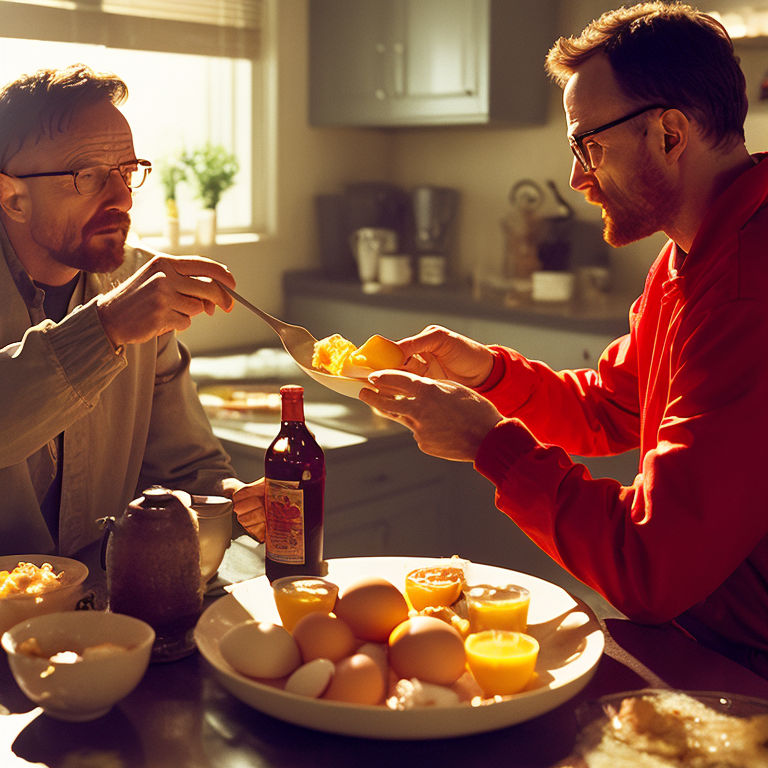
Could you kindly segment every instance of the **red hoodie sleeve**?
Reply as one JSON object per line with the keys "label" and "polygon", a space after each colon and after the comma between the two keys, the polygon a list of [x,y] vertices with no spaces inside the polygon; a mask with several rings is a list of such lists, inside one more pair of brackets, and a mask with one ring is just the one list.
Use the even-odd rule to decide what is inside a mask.
{"label": "red hoodie sleeve", "polygon": [[[768,534],[768,516],[762,480],[765,473],[765,436],[768,432],[768,320],[764,302],[747,299],[727,302],[688,316],[670,353],[671,377],[655,445],[646,450],[641,473],[629,488],[609,479],[592,479],[584,467],[573,463],[563,448],[551,446],[562,435],[567,451],[574,451],[573,436],[605,407],[620,415],[629,410],[629,399],[607,370],[600,374],[601,386],[611,393],[606,407],[583,386],[594,381],[577,371],[573,377],[552,372],[506,353],[519,379],[489,393],[492,400],[505,403],[516,418],[499,423],[486,437],[476,457],[475,468],[496,485],[496,506],[512,518],[543,550],[630,617],[640,621],[657,622],[672,619],[716,590]],[[603,358],[607,361],[632,357],[621,339]],[[634,414],[618,432],[622,439],[633,431]],[[538,419],[534,407],[551,411]],[[619,378],[629,374],[619,365]]]}
{"label": "red hoodie sleeve", "polygon": [[520,419],[541,442],[561,446],[569,453],[585,456],[600,456],[616,454],[639,446],[639,413],[637,367],[632,337],[628,334],[613,342],[602,354],[596,369],[555,371],[542,362],[529,360],[513,350],[494,345],[494,367],[487,381],[478,391],[494,403],[503,415]]}

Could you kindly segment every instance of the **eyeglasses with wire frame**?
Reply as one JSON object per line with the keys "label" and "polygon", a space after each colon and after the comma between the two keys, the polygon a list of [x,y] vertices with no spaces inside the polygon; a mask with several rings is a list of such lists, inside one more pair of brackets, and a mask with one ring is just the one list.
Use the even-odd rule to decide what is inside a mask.
{"label": "eyeglasses with wire frame", "polygon": [[45,177],[72,176],[75,189],[81,196],[92,196],[101,192],[106,185],[112,172],[117,171],[122,178],[128,189],[132,191],[142,186],[151,172],[152,166],[150,160],[136,159],[113,166],[100,165],[84,168],[76,171],[72,170],[43,172],[24,174],[6,174],[15,178],[23,179]]}
{"label": "eyeglasses with wire frame", "polygon": [[597,165],[593,163],[589,150],[583,143],[585,139],[635,118],[644,113],[656,109],[660,109],[664,110],[671,109],[668,105],[658,104],[653,104],[634,111],[626,115],[609,122],[598,127],[581,133],[567,136],[572,151],[584,172],[590,172],[595,170]]}

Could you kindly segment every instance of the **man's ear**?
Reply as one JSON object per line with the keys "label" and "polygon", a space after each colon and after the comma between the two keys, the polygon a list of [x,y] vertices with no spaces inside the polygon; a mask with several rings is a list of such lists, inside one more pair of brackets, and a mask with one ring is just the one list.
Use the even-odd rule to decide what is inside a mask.
{"label": "man's ear", "polygon": [[690,135],[691,125],[684,113],[677,109],[668,109],[661,115],[661,125],[663,133],[664,151],[667,156],[669,162],[676,162],[683,153],[688,143]]}
{"label": "man's ear", "polygon": [[28,220],[30,200],[24,184],[19,180],[4,173],[0,173],[0,210],[9,218],[18,223],[24,223]]}

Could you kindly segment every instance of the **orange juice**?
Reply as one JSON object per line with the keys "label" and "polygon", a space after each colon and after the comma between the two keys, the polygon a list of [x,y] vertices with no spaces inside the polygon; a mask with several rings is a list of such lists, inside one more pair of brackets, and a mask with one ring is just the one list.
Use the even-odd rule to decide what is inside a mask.
{"label": "orange juice", "polygon": [[478,684],[487,696],[515,694],[524,689],[533,675],[539,649],[539,645],[535,638],[522,633],[504,630],[488,630],[471,634],[465,639],[465,650],[468,666]]}
{"label": "orange juice", "polygon": [[315,577],[298,575],[279,578],[272,582],[275,603],[285,629],[290,632],[302,616],[314,612],[330,613],[334,609],[338,592],[338,586],[324,579]]}
{"label": "orange juice", "polygon": [[484,585],[467,586],[464,590],[471,632],[494,629],[524,632],[527,627],[527,618],[530,601],[530,593],[526,588],[514,585],[494,586]]}

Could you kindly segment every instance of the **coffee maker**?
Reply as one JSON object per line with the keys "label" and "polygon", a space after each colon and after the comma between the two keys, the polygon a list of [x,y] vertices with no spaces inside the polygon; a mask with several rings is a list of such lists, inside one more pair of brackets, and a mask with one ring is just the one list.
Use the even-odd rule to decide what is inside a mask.
{"label": "coffee maker", "polygon": [[405,243],[410,213],[408,196],[404,189],[384,182],[363,182],[347,185],[341,193],[317,195],[315,199],[321,263],[326,274],[333,277],[346,279],[358,277],[358,266],[355,256],[355,234],[367,229],[386,230],[390,233],[388,238],[393,244],[391,251],[395,252]]}
{"label": "coffee maker", "polygon": [[452,188],[428,185],[422,185],[411,189],[412,237],[413,250],[418,266],[417,271],[420,283],[428,285],[442,285],[448,278],[448,263],[453,247],[455,223],[459,194],[457,190]]}

